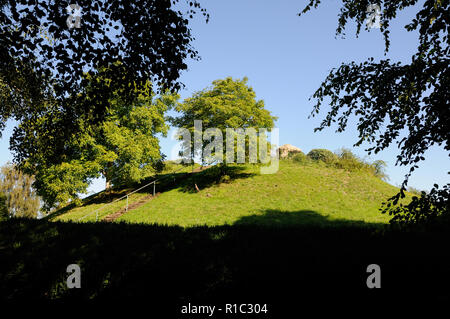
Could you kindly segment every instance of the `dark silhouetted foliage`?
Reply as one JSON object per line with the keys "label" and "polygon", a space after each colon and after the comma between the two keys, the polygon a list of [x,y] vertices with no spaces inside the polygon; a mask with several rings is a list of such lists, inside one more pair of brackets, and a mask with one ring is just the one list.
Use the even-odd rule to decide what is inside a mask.
{"label": "dark silhouetted foliage", "polygon": [[[209,16],[197,1],[163,0],[118,0],[114,1],[98,0],[79,0],[75,2],[81,7],[81,24],[79,28],[70,28],[66,23],[69,14],[66,8],[70,2],[58,0],[1,0],[0,8],[0,129],[4,129],[7,119],[14,118],[18,123],[35,121],[38,117],[44,122],[47,132],[40,137],[40,143],[46,146],[45,153],[40,154],[48,162],[59,164],[71,150],[66,148],[64,142],[75,132],[80,130],[80,122],[98,122],[104,119],[109,99],[113,93],[120,96],[125,101],[132,102],[137,98],[136,93],[130,89],[130,83],[141,87],[150,81],[163,92],[167,89],[176,90],[183,86],[178,80],[180,72],[187,69],[186,59],[199,59],[198,54],[191,45],[193,38],[188,23],[195,13],[201,12],[208,20]],[[10,142],[18,165],[41,149],[24,138],[25,131],[17,126]],[[85,73],[94,74],[103,67],[109,67],[106,77],[111,81],[107,84],[101,83],[85,91],[87,80]],[[122,64],[114,68],[110,67],[118,60]]]}
{"label": "dark silhouetted foliage", "polygon": [[[383,212],[390,211],[394,215],[416,214],[418,209],[428,207],[429,200],[433,201],[438,197],[418,199],[423,204],[410,206],[414,210],[408,213],[408,208],[396,209],[392,208],[405,196],[408,180],[420,161],[425,160],[424,153],[433,145],[442,146],[446,151],[450,151],[450,72],[449,63],[450,59],[448,30],[450,26],[448,18],[450,9],[450,0],[425,0],[412,22],[404,27],[409,31],[419,31],[419,45],[409,64],[393,62],[389,59],[375,61],[372,57],[362,63],[350,62],[332,70],[313,96],[316,101],[312,116],[317,114],[327,99],[330,108],[325,118],[317,129],[319,131],[337,122],[337,132],[345,131],[349,117],[356,115],[359,138],[355,145],[359,146],[365,142],[375,144],[366,151],[378,153],[396,142],[400,151],[395,164],[409,166],[410,170],[403,182],[399,193],[387,201],[393,205],[384,206]],[[373,2],[381,6],[381,30],[385,39],[386,54],[389,49],[389,23],[396,17],[398,12],[406,8],[418,4],[418,0],[381,1],[353,0],[344,2],[339,15],[336,35],[342,34],[349,19],[357,22],[357,36],[367,16],[367,6]],[[302,13],[317,7],[321,0],[310,0]],[[446,196],[447,192],[437,190],[431,191],[438,196]],[[393,222],[400,220],[417,220],[412,217],[394,218]],[[405,136],[398,139],[405,132]],[[431,215],[425,212],[424,216]]]}
{"label": "dark silhouetted foliage", "polygon": [[[441,189],[435,184],[433,189],[428,193],[422,191],[419,197],[418,196],[414,196],[411,202],[406,205],[400,204],[392,209],[389,214],[393,215],[392,221],[398,224],[413,227],[418,226],[428,228],[438,228],[449,229],[450,221],[448,212],[450,211],[450,188],[447,184]],[[387,203],[388,206],[391,203]]]}
{"label": "dark silhouetted foliage", "polygon": [[[271,318],[298,318],[281,314],[284,309],[298,314],[299,297],[303,305],[314,303],[320,306],[329,305],[334,301],[338,307],[350,301],[369,308],[382,305],[401,307],[412,302],[424,304],[430,302],[444,306],[448,304],[450,279],[448,272],[450,262],[448,246],[449,232],[434,233],[379,231],[381,225],[327,218],[312,210],[289,211],[268,210],[244,217],[234,225],[210,227],[205,226],[185,228],[173,226],[115,223],[76,223],[48,222],[40,220],[13,219],[0,223],[0,244],[2,248],[2,261],[0,265],[0,301],[20,302],[24,300],[38,300],[43,303],[50,301],[79,302],[78,307],[85,302],[105,302],[102,313],[107,309],[118,312],[116,305],[123,305],[132,300],[138,300],[138,307],[153,315],[156,309],[164,311],[162,318],[180,318],[180,304],[208,298],[211,304],[219,304],[227,299],[242,300],[251,299],[258,303],[270,303]],[[375,292],[366,286],[366,267],[375,259],[382,267],[382,288]],[[73,263],[81,266],[81,289],[68,289],[66,267]],[[312,223],[305,226],[293,226],[295,220],[308,220]],[[325,221],[327,226],[317,226]],[[281,220],[284,226],[276,226]],[[388,302],[395,299],[395,305]]]}

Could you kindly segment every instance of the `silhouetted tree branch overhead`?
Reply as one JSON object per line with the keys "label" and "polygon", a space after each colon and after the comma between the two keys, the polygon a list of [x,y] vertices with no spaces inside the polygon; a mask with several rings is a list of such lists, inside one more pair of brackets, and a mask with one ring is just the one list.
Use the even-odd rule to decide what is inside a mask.
{"label": "silhouetted tree branch overhead", "polygon": [[[81,24],[79,28],[70,28],[66,23],[69,13],[65,10],[70,2],[57,0],[0,0],[0,129],[4,129],[7,119],[14,118],[19,124],[25,121],[34,122],[38,117],[45,122],[48,134],[41,136],[40,143],[47,145],[46,160],[56,163],[60,162],[66,151],[64,141],[80,128],[79,119],[97,123],[104,120],[108,101],[113,91],[125,101],[133,102],[137,97],[134,90],[130,90],[130,82],[140,87],[150,81],[164,93],[166,89],[177,90],[183,85],[178,80],[180,72],[187,69],[186,58],[199,59],[198,53],[191,45],[193,38],[188,23],[195,13],[202,13],[208,22],[209,16],[197,1],[163,0],[96,0],[92,1],[80,0],[76,2],[81,8]],[[15,161],[20,164],[35,152],[34,147],[24,140],[20,132],[15,132],[12,145],[15,155]],[[108,66],[110,82],[107,86],[99,85],[89,91],[84,90],[87,84],[85,73],[94,73]],[[117,61],[121,62],[120,70],[111,66]]]}
{"label": "silhouetted tree branch overhead", "polygon": [[[336,123],[338,133],[347,129],[347,121],[353,115],[358,119],[357,127],[359,138],[355,145],[361,145],[364,141],[373,144],[367,151],[376,153],[388,147],[393,143],[397,143],[400,151],[396,164],[409,166],[410,170],[401,186],[400,192],[385,204],[382,210],[396,216],[393,220],[411,223],[419,223],[427,216],[438,216],[449,213],[448,205],[449,199],[448,185],[439,191],[437,184],[430,194],[424,194],[407,206],[395,207],[407,188],[408,179],[424,158],[424,154],[428,148],[434,145],[442,146],[446,151],[450,151],[450,97],[449,40],[448,33],[450,25],[449,17],[450,7],[449,0],[425,0],[423,6],[411,23],[405,26],[407,31],[419,30],[419,45],[409,64],[392,62],[388,59],[377,62],[372,58],[362,63],[346,63],[332,70],[313,96],[316,102],[311,116],[318,114],[325,99],[329,100],[330,109],[325,118],[315,130],[319,131]],[[377,4],[382,8],[380,29],[385,39],[385,55],[389,49],[389,22],[396,17],[397,13],[407,7],[417,4],[418,0],[388,1],[362,0],[344,1],[339,15],[336,35],[343,34],[348,20],[354,20],[357,24],[357,36],[366,18],[366,9],[369,4]],[[311,0],[300,15],[320,5],[321,0]],[[406,137],[398,138],[404,130]]]}

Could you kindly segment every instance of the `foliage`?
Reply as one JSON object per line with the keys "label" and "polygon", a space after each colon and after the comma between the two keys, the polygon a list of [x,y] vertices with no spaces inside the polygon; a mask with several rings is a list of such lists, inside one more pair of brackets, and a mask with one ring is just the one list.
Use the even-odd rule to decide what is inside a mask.
{"label": "foliage", "polygon": [[[189,1],[171,0],[119,0],[115,1],[97,0],[79,0],[75,3],[82,7],[81,28],[69,28],[66,21],[70,14],[65,10],[70,2],[58,0],[5,0],[0,3],[0,131],[4,129],[7,120],[13,118],[19,123],[31,123],[38,118],[47,129],[40,137],[41,144],[46,146],[45,161],[56,165],[64,161],[64,156],[71,156],[71,150],[66,149],[65,143],[74,134],[81,132],[86,124],[95,124],[105,119],[112,92],[128,104],[133,104],[138,98],[135,91],[129,88],[130,82],[142,88],[149,80],[163,93],[167,88],[175,91],[183,86],[178,80],[180,72],[187,69],[186,58],[199,59],[198,53],[191,45],[194,39],[188,25],[194,14],[200,12],[208,22],[209,16],[196,0]],[[23,138],[23,130],[18,129],[11,140],[15,162],[21,165],[33,154],[36,147]],[[107,77],[111,80],[108,85],[92,86],[90,91],[85,90],[90,80],[84,76],[86,72],[94,76],[101,68],[109,67]],[[122,62],[122,67],[110,68],[118,60]]]}
{"label": "foliage", "polygon": [[385,171],[387,165],[385,161],[381,160],[376,160],[371,163],[364,160],[355,155],[350,149],[342,148],[337,153],[338,158],[333,164],[335,167],[345,169],[352,171],[366,171],[383,180],[388,180],[388,177]]}
{"label": "foliage", "polygon": [[306,155],[310,158],[315,161],[321,161],[327,163],[332,163],[337,160],[337,156],[332,152],[328,150],[324,149],[313,149]]}
{"label": "foliage", "polygon": [[8,219],[9,218],[9,214],[7,204],[7,197],[5,194],[1,193],[0,194],[0,222]]}
{"label": "foliage", "polygon": [[389,178],[386,172],[386,168],[387,164],[385,161],[381,160],[377,160],[373,162],[372,165],[374,167],[375,173],[374,171],[375,175],[376,176],[384,180],[389,180]]}
{"label": "foliage", "polygon": [[138,102],[133,105],[128,105],[119,99],[111,101],[110,111],[107,118],[100,131],[103,135],[103,139],[98,142],[107,150],[116,154],[107,161],[103,174],[108,181],[113,181],[114,184],[137,182],[150,175],[162,168],[162,161],[164,157],[161,153],[157,134],[167,135],[168,127],[165,121],[164,114],[171,108],[175,106],[179,97],[177,94],[173,94],[168,91],[159,96],[153,95],[148,83],[144,91],[139,95]]}
{"label": "foliage", "polygon": [[353,154],[350,149],[342,148],[336,152],[337,158],[333,163],[334,166],[338,168],[347,169],[351,171],[366,170],[371,171],[375,175],[374,168],[368,163],[362,159]]}
{"label": "foliage", "polygon": [[340,159],[344,160],[361,161],[350,149],[346,148],[340,148],[336,153],[336,154],[339,158]]}
{"label": "foliage", "polygon": [[[394,306],[385,300],[395,299],[398,311],[413,300],[420,300],[421,304],[447,305],[450,260],[448,247],[449,233],[377,232],[375,226],[358,227],[352,224],[329,220],[329,226],[292,226],[280,228],[278,221],[313,219],[317,217],[314,211],[285,212],[279,209],[248,216],[253,224],[189,227],[119,223],[70,223],[15,219],[0,224],[0,246],[2,250],[2,261],[0,265],[0,299],[3,305],[26,300],[38,300],[42,303],[69,303],[86,304],[110,302],[133,304],[133,311],[169,314],[165,318],[179,317],[180,304],[197,296],[207,298],[212,304],[219,304],[232,295],[239,301],[250,297],[270,303],[270,312],[283,308],[283,314],[274,318],[286,318],[286,312],[297,314],[299,295],[303,303],[313,304],[314,310],[323,305],[324,301],[337,307],[345,303],[388,305],[391,312]],[[383,294],[372,294],[368,301],[365,270],[370,261],[368,256],[376,256],[377,262],[398,275],[384,286]],[[66,280],[68,276],[65,269],[70,262],[81,266],[82,289],[67,289]],[[101,307],[103,313],[110,311],[117,313],[117,307]],[[303,287],[295,294],[285,286]]]}
{"label": "foliage", "polygon": [[[222,133],[223,139],[223,150],[225,154],[226,146],[226,128],[230,128],[234,129],[238,128],[247,129],[254,128],[259,137],[259,129],[262,128],[269,130],[274,127],[274,122],[277,118],[272,116],[269,111],[265,109],[264,101],[260,100],[256,100],[256,95],[252,88],[247,85],[248,78],[233,80],[230,76],[222,80],[216,80],[212,82],[212,87],[198,92],[194,93],[192,97],[185,99],[182,104],[177,105],[176,110],[182,115],[175,118],[171,118],[171,123],[176,127],[188,129],[193,137],[190,144],[183,145],[186,154],[190,154],[192,158],[198,154],[194,148],[195,139],[194,134],[194,120],[202,120],[203,130],[210,128],[216,128]],[[203,150],[209,143],[207,138],[203,138],[201,143]],[[207,159],[202,153],[202,161],[205,163],[210,163],[215,160]],[[246,136],[246,150],[250,140]],[[235,155],[238,151],[237,146],[235,142]],[[211,155],[214,156],[216,150],[214,150]]]}
{"label": "foliage", "polygon": [[[425,192],[421,192],[420,197],[414,196],[409,204],[405,205],[401,203],[390,211],[389,214],[393,216],[391,223],[412,227],[417,226],[437,228],[443,228],[448,231],[448,225],[450,225],[450,188],[447,184],[441,189],[435,184],[433,189],[428,194]],[[387,203],[388,207],[391,203]]]}
{"label": "foliage", "polygon": [[[105,120],[94,125],[86,121],[80,122],[80,129],[72,134],[65,144],[65,148],[69,151],[62,158],[62,162],[57,164],[46,161],[46,157],[38,152],[28,157],[23,167],[24,171],[36,173],[35,187],[45,203],[44,209],[49,210],[54,206],[61,207],[70,201],[76,204],[81,204],[79,193],[85,193],[92,179],[102,176],[106,179],[108,189],[113,185],[127,184],[138,182],[161,168],[163,157],[161,153],[157,134],[166,135],[168,128],[164,116],[167,110],[177,103],[178,95],[168,91],[157,96],[152,89],[148,81],[142,88],[134,84],[133,88],[137,97],[134,103],[129,104],[118,95],[111,97]],[[87,90],[96,85],[109,82],[105,70],[100,70],[99,75],[94,77],[87,75],[90,80]],[[27,130],[26,139],[30,144],[43,144],[40,135]],[[45,133],[44,120],[30,123],[37,131]]]}
{"label": "foliage", "polygon": [[325,149],[312,149],[306,156],[302,153],[297,154],[292,157],[292,161],[302,164],[307,164],[320,162],[327,166],[346,170],[352,172],[356,172],[361,171],[379,178],[383,180],[388,180],[388,177],[385,171],[386,163],[380,159],[373,162],[369,162],[356,156],[350,149],[342,148],[334,153]]}
{"label": "foliage", "polygon": [[301,152],[297,152],[293,155],[292,156],[292,160],[299,163],[306,163],[310,161],[310,158],[302,152],[300,151]]}
{"label": "foliage", "polygon": [[[292,159],[293,159],[293,157],[297,154],[301,154],[305,155],[304,154],[301,150],[299,151],[300,150],[297,150],[293,151],[288,151],[287,156],[287,158]],[[279,157],[281,157],[281,150],[279,150]]]}
{"label": "foliage", "polygon": [[[37,217],[37,214],[40,207],[40,201],[32,185],[34,180],[32,176],[27,175],[16,169],[14,165],[8,163],[1,167],[0,174],[0,194],[3,194],[6,198],[7,217],[22,217],[33,218]],[[3,216],[4,212],[2,211]]]}
{"label": "foliage", "polygon": [[[392,62],[388,59],[377,62],[372,58],[362,63],[344,63],[338,68],[333,69],[312,97],[317,101],[311,114],[313,117],[320,111],[325,98],[329,99],[330,110],[320,125],[316,130],[321,130],[337,122],[337,132],[345,131],[350,116],[355,115],[358,121],[357,127],[359,138],[355,145],[360,145],[365,142],[376,144],[366,149],[369,153],[373,152],[378,153],[396,142],[400,151],[396,163],[410,167],[399,193],[389,200],[395,207],[400,198],[404,197],[409,177],[418,166],[419,162],[425,159],[424,154],[431,145],[443,146],[446,151],[450,151],[450,97],[448,88],[450,85],[448,15],[450,8],[450,0],[425,0],[421,9],[411,23],[405,26],[406,31],[419,31],[419,45],[409,64],[403,64],[399,62]],[[357,36],[366,18],[366,8],[370,2],[366,0],[353,0],[344,2],[339,15],[337,33],[342,35],[349,19],[357,22]],[[403,0],[401,1],[374,1],[382,7],[381,30],[385,37],[386,53],[389,49],[389,23],[396,17],[398,12],[406,8],[417,4],[418,0]],[[321,0],[310,0],[302,14],[320,5]],[[406,213],[404,209],[392,210],[393,215]],[[442,194],[446,193],[435,190],[433,194]],[[405,136],[398,140],[402,132],[406,132]],[[388,206],[382,212],[390,211]]]}

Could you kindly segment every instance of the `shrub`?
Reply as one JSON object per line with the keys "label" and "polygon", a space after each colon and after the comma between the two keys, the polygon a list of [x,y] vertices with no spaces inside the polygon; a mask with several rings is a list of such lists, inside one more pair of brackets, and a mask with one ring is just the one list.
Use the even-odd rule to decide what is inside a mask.
{"label": "shrub", "polygon": [[351,160],[355,160],[360,161],[360,160],[350,149],[344,148],[342,148],[336,152],[336,154],[340,159]]}
{"label": "shrub", "polygon": [[302,152],[297,152],[299,153],[295,153],[292,157],[292,160],[295,162],[302,163],[306,163],[310,161],[310,158]]}
{"label": "shrub", "polygon": [[335,153],[325,149],[313,149],[305,156],[302,152],[292,158],[296,162],[304,163],[310,161],[310,160],[323,162],[329,166],[350,171],[362,171],[380,178],[384,180],[388,180],[388,176],[385,172],[386,162],[379,160],[375,161],[372,163],[367,162],[356,155],[349,149],[342,148]]}
{"label": "shrub", "polygon": [[305,154],[301,151],[294,150],[290,150],[288,153],[287,158],[288,158],[292,159],[295,155],[299,154],[303,154],[303,155]]}
{"label": "shrub", "polygon": [[336,152],[337,160],[333,163],[335,167],[351,171],[366,170],[372,173],[375,171],[373,167],[357,156],[350,150],[345,148],[343,148]]}
{"label": "shrub", "polygon": [[312,149],[307,155],[309,158],[315,161],[321,161],[327,163],[332,163],[336,161],[337,159],[337,155],[332,152],[328,150],[324,149]]}

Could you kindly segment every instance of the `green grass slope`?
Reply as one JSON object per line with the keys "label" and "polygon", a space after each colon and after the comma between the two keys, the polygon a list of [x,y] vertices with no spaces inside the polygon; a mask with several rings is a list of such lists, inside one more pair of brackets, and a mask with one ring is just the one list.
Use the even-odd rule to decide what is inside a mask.
{"label": "green grass slope", "polygon": [[[55,221],[72,221],[95,222],[97,218],[101,220],[108,215],[116,212],[126,206],[127,200],[124,196],[145,185],[153,181],[155,177],[151,176],[140,183],[128,188],[124,187],[115,188],[107,193],[104,191],[89,196],[84,199],[82,205],[77,207],[73,205],[69,205],[45,217],[46,220]],[[168,179],[173,180],[174,176],[179,176],[191,171],[192,167],[184,166],[176,164],[171,161],[166,161],[166,165],[164,169],[156,178]],[[151,185],[138,192],[131,194],[128,198],[128,205],[136,202],[153,193],[153,186]],[[194,168],[198,169],[200,165],[196,164]]]}
{"label": "green grass slope", "polygon": [[[253,224],[273,226],[294,225],[333,225],[352,224],[356,225],[379,224],[387,224],[389,217],[378,212],[382,202],[397,192],[397,188],[364,171],[350,171],[329,167],[319,162],[302,164],[289,160],[282,160],[277,174],[260,175],[258,166],[231,166],[224,177],[216,166],[181,180],[176,173],[168,177],[165,184],[158,185],[157,191],[163,192],[159,197],[121,216],[117,221],[123,222],[182,226],[189,227],[198,225]],[[63,221],[76,220],[83,215],[101,207],[101,203],[87,204],[83,206],[71,209],[53,215],[50,219]],[[104,207],[99,214],[100,218],[116,211],[125,205],[125,200]],[[130,203],[145,196],[145,192],[136,194],[129,198]],[[95,213],[85,219],[87,221],[95,220]],[[194,183],[201,189],[197,193],[193,187]]]}

